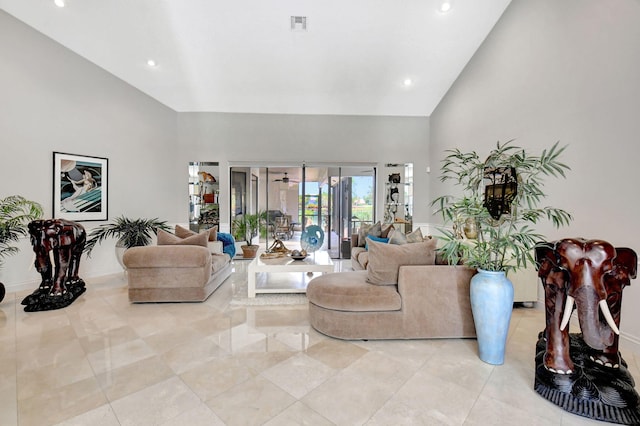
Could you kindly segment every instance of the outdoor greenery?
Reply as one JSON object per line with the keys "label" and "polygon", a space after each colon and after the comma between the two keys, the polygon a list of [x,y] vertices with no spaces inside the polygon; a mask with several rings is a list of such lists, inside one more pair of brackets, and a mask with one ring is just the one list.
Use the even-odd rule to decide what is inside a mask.
{"label": "outdoor greenery", "polygon": [[42,217],[43,211],[42,207],[39,203],[28,200],[21,196],[13,195],[0,200],[0,267],[3,266],[5,257],[16,254],[19,250],[13,243],[17,242],[21,236],[26,236],[28,232],[27,226],[29,222],[36,220]]}
{"label": "outdoor greenery", "polygon": [[151,219],[131,219],[121,216],[109,223],[101,225],[90,232],[84,250],[89,257],[96,245],[108,238],[116,238],[124,247],[129,248],[139,246],[146,246],[151,242],[152,234],[156,234],[159,229],[170,231],[170,227],[166,223],[166,221],[161,221],[157,218]]}
{"label": "outdoor greenery", "polygon": [[[447,195],[439,197],[431,203],[442,216],[446,225],[452,225],[453,229],[444,227],[440,230],[445,243],[441,251],[450,264],[456,264],[460,261],[471,267],[491,271],[508,271],[527,266],[527,262],[534,262],[533,248],[537,242],[544,240],[544,236],[536,232],[533,226],[543,219],[550,220],[555,227],[568,225],[572,218],[570,214],[564,210],[552,207],[539,207],[546,195],[543,191],[544,177],[563,177],[570,168],[558,159],[567,147],[559,147],[557,142],[548,150],[543,150],[540,156],[529,155],[523,148],[514,145],[510,141],[503,144],[499,142],[484,161],[476,152],[463,152],[457,149],[448,150],[441,168],[440,181],[453,181],[462,189],[462,195],[458,197]],[[484,190],[485,168],[496,168],[513,167],[517,174],[517,192],[510,206],[510,213],[504,214],[497,220],[492,217],[484,202]],[[478,233],[475,239],[460,238],[460,228],[471,221]]]}
{"label": "outdoor greenery", "polygon": [[232,221],[232,234],[237,241],[245,241],[247,246],[252,246],[252,239],[257,236],[261,227],[266,230],[265,224],[267,219],[267,211],[261,211],[254,214],[244,214],[237,217]]}

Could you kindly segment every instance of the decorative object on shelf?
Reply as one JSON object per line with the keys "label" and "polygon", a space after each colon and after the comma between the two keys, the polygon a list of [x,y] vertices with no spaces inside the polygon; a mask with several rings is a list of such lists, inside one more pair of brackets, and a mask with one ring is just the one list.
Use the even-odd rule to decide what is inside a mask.
{"label": "decorative object on shelf", "polygon": [[[62,219],[50,219],[46,220],[36,220],[28,223],[28,230],[36,257],[35,265],[37,270],[41,275],[42,280],[38,288],[31,294],[25,297],[21,302],[26,312],[53,310],[63,308],[70,305],[86,290],[84,281],[78,275],[81,257],[86,241],[86,232],[83,226],[78,223]],[[54,253],[53,258],[55,262],[55,276],[51,261],[50,251]]]}
{"label": "decorative object on shelf", "polygon": [[[439,250],[449,264],[457,264],[461,262],[467,266],[487,271],[507,272],[526,267],[529,262],[533,264],[533,249],[536,243],[545,239],[531,227],[543,218],[549,219],[556,228],[570,223],[571,215],[562,209],[551,207],[537,207],[545,196],[542,190],[544,176],[564,177],[569,167],[558,160],[565,149],[556,143],[548,150],[543,150],[540,156],[535,156],[509,142],[503,144],[499,142],[483,162],[475,151],[466,153],[456,149],[448,150],[441,169],[441,181],[453,181],[461,187],[462,195],[457,197],[446,195],[436,198],[432,204],[442,216],[446,225],[453,225],[451,229],[443,227],[439,230],[444,244]],[[509,204],[500,208],[501,214],[497,220],[487,208],[485,183],[488,175],[490,181],[499,183],[504,170],[515,170],[515,180],[518,184],[516,188],[510,186]],[[484,344],[480,336],[497,333],[509,325],[510,315],[506,324],[495,325],[496,330],[484,332],[479,329],[493,324],[477,318],[476,323],[479,346]],[[464,226],[469,219],[475,224],[475,239],[461,238],[464,233]],[[511,310],[513,302],[513,292],[504,291],[504,306]],[[476,274],[472,280],[484,280],[483,274]],[[494,361],[480,355],[482,360],[490,363]],[[506,184],[512,186],[513,182],[510,177]],[[472,306],[482,303],[472,301]],[[502,171],[500,177],[494,173]]]}
{"label": "decorative object on shelf", "polygon": [[233,234],[236,240],[240,241],[244,240],[246,244],[241,246],[243,253],[243,257],[248,258],[255,258],[255,257],[260,246],[252,243],[253,238],[259,235],[260,227],[262,222],[266,221],[266,211],[262,211],[254,214],[246,214],[238,216],[232,222],[232,226]]}
{"label": "decorative object on shelf", "polygon": [[76,221],[92,221],[107,220],[108,216],[108,158],[53,152],[53,167],[54,171],[53,180],[53,216]]}
{"label": "decorative object on shelf", "polygon": [[318,225],[312,225],[305,228],[302,232],[300,241],[302,249],[308,253],[312,253],[316,251],[322,247],[324,240],[324,231]]}
{"label": "decorative object on shelf", "polygon": [[122,261],[122,257],[126,249],[137,246],[145,246],[151,243],[151,235],[157,233],[158,229],[166,231],[172,230],[165,221],[161,221],[157,218],[151,219],[131,219],[121,216],[115,219],[110,223],[101,225],[90,232],[84,250],[89,258],[94,247],[108,238],[117,238],[115,249],[117,259],[121,266],[126,269]]}
{"label": "decorative object on shelf", "polygon": [[401,182],[401,177],[400,173],[391,173],[393,174],[389,174],[388,181],[391,183],[397,184]]}
{"label": "decorative object on shelf", "polygon": [[[536,351],[535,391],[540,395],[569,412],[602,421],[625,424],[640,424],[640,397],[634,388],[634,382],[618,350],[622,295],[622,291],[637,275],[637,255],[632,249],[615,247],[606,241],[575,238],[545,243],[539,243],[536,247],[536,263],[545,293],[546,328],[539,335]],[[582,333],[578,334],[569,334],[569,321],[575,305]]]}
{"label": "decorative object on shelf", "polygon": [[295,260],[304,260],[307,256],[307,252],[304,250],[292,250],[290,254],[290,257]]}
{"label": "decorative object on shelf", "polygon": [[[0,199],[0,268],[4,267],[4,258],[11,255],[17,254],[20,249],[13,244],[18,242],[20,237],[28,235],[28,223],[41,217],[43,212],[42,206],[36,202],[28,200],[21,196],[15,195]],[[0,282],[0,303],[4,298],[6,291],[4,284]]]}

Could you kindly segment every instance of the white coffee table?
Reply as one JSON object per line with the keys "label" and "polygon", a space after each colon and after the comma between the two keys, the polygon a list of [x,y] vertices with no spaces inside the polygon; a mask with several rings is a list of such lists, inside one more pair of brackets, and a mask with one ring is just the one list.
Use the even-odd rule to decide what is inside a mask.
{"label": "white coffee table", "polygon": [[248,297],[253,298],[259,293],[306,293],[306,286],[281,287],[268,285],[256,287],[256,274],[261,273],[308,273],[316,272],[327,273],[334,272],[334,265],[327,251],[318,251],[311,254],[303,260],[295,260],[287,256],[285,257],[269,259],[264,259],[258,256],[248,265]]}

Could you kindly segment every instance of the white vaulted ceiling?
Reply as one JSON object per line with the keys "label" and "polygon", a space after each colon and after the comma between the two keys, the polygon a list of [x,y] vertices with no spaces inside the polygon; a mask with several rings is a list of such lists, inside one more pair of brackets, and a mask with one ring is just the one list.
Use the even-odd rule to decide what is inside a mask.
{"label": "white vaulted ceiling", "polygon": [[[0,0],[0,8],[176,111],[427,116],[431,113],[500,17],[511,0],[448,0],[453,8],[447,14],[439,11],[442,0],[67,0],[64,8],[57,7],[52,0]],[[291,16],[307,16],[307,31],[291,31]],[[149,58],[157,62],[156,68],[146,65]]]}

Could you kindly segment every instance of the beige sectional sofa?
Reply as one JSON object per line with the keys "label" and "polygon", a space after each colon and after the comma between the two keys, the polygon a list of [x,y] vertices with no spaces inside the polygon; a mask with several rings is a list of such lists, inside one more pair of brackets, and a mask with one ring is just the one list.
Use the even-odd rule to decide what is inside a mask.
{"label": "beige sectional sofa", "polygon": [[321,333],[341,339],[403,339],[426,338],[472,338],[476,335],[469,297],[471,277],[475,274],[475,270],[463,266],[435,265],[435,240],[397,246],[369,241],[368,257],[369,261],[367,270],[329,274],[313,278],[307,288],[311,325]]}

